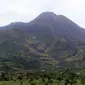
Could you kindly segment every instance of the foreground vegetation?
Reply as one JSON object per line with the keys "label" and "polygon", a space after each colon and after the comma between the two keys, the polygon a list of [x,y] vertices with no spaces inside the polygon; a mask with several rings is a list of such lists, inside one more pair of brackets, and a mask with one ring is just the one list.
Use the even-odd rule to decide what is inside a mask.
{"label": "foreground vegetation", "polygon": [[80,71],[82,70],[75,71],[77,70],[67,69],[66,69],[62,70],[60,69],[56,71],[50,71],[50,72],[42,70],[40,73],[40,71],[38,72],[33,71],[35,72],[32,71],[28,72],[20,72],[10,73],[2,72],[0,75],[0,85],[85,85],[85,76],[84,72],[83,74],[84,70]]}

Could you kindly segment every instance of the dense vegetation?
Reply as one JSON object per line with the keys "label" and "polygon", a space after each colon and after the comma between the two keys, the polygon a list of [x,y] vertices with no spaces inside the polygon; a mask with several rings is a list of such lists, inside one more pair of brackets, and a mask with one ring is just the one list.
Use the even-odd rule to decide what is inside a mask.
{"label": "dense vegetation", "polygon": [[15,72],[17,73],[13,72],[12,73],[6,72],[7,73],[3,72],[5,73],[1,72],[0,75],[0,85],[85,85],[85,69],[82,69],[82,72],[81,69],[58,69],[55,71],[44,71],[46,70],[39,71],[35,72],[37,71],[22,72]]}

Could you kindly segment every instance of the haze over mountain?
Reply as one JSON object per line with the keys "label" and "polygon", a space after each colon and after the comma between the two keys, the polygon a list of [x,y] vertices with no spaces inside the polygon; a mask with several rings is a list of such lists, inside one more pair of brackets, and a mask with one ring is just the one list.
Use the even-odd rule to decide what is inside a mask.
{"label": "haze over mountain", "polygon": [[[50,68],[61,67],[84,67],[85,65],[85,58],[84,54],[85,50],[85,29],[82,28],[66,17],[62,15],[57,15],[52,12],[43,12],[43,13],[39,15],[39,16],[30,22],[27,23],[19,22],[12,23],[6,26],[2,27],[0,27],[0,57],[1,63],[0,61],[1,67],[2,69],[3,65],[3,62],[5,66],[6,65],[11,69],[18,69],[16,70],[25,69],[41,69],[46,68],[44,69]],[[9,67],[13,67],[11,68]],[[74,66],[73,65],[74,63]]]}

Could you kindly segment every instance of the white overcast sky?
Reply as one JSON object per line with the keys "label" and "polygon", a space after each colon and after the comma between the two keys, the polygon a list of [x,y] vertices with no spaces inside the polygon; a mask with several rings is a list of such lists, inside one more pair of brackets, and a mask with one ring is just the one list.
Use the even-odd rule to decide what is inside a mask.
{"label": "white overcast sky", "polygon": [[56,13],[57,15],[60,14],[64,15],[76,23],[82,27],[84,27],[85,29],[85,0],[0,0],[0,26],[6,25],[12,22],[20,22],[18,21],[28,22],[35,18],[37,16],[41,13],[46,11],[50,11]]}

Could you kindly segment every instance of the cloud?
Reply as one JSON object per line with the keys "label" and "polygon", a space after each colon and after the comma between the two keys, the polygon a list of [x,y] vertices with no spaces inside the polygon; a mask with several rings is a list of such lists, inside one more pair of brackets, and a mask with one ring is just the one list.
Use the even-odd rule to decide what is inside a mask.
{"label": "cloud", "polygon": [[52,11],[56,13],[57,14],[62,14],[66,16],[78,24],[83,27],[85,27],[85,23],[84,25],[85,19],[85,10],[84,12],[85,4],[85,0],[0,0],[0,26],[8,24],[12,22],[20,21],[27,22],[28,22],[35,18],[36,16],[45,11]]}

